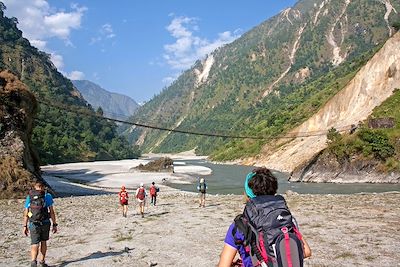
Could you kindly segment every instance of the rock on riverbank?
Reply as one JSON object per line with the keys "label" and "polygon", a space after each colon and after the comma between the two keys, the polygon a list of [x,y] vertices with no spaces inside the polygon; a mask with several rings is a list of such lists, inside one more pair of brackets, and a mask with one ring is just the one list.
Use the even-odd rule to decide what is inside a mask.
{"label": "rock on riverbank", "polygon": [[341,183],[391,183],[396,184],[400,183],[400,173],[392,171],[388,172],[381,171],[381,164],[378,160],[365,159],[361,157],[354,156],[346,162],[338,162],[337,158],[332,154],[324,150],[313,158],[312,160],[296,168],[293,172],[289,180],[289,181],[294,182]]}

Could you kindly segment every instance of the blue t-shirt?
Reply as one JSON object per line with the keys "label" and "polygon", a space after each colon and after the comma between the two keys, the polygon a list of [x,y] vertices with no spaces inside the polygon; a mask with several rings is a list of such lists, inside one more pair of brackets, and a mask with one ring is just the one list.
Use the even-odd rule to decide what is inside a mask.
{"label": "blue t-shirt", "polygon": [[[53,206],[54,203],[52,195],[48,193],[45,193],[45,207],[48,207],[46,208]],[[26,199],[24,207],[27,209],[30,207],[30,196],[28,195]],[[50,220],[48,219],[44,221],[42,222],[44,223],[50,223]]]}
{"label": "blue t-shirt", "polygon": [[[246,252],[244,246],[239,244],[240,245],[235,244],[235,240],[233,235],[232,234],[232,230],[234,227],[234,223],[232,223],[229,228],[226,235],[224,242],[238,251],[242,260],[243,264],[244,267],[253,267],[250,254]],[[237,229],[235,236],[236,240],[244,240],[244,235],[238,230]]]}

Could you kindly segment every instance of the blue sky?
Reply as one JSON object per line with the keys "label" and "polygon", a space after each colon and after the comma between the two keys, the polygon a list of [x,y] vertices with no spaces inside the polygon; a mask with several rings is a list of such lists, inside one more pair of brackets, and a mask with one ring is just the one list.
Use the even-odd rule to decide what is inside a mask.
{"label": "blue sky", "polygon": [[64,75],[72,79],[87,79],[110,91],[127,95],[139,102],[147,101],[169,84],[184,70],[190,67],[196,59],[201,59],[217,47],[234,40],[247,31],[284,9],[294,5],[295,0],[251,0],[247,1],[231,0],[203,1],[179,0],[119,0],[115,1],[95,0],[1,0],[7,7],[6,16],[18,18],[20,28],[33,45],[50,54],[53,62]]}

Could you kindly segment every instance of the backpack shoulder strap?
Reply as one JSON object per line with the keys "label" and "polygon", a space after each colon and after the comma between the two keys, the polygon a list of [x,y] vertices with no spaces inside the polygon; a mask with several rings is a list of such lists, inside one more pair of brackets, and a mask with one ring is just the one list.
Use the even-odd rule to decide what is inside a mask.
{"label": "backpack shoulder strap", "polygon": [[[234,220],[234,226],[232,229],[232,235],[235,241],[235,244],[242,244],[242,242],[245,246],[247,245],[248,233],[248,226],[243,215],[244,214],[240,214],[236,216]],[[236,234],[238,230],[244,235],[244,239],[243,241],[236,238]]]}

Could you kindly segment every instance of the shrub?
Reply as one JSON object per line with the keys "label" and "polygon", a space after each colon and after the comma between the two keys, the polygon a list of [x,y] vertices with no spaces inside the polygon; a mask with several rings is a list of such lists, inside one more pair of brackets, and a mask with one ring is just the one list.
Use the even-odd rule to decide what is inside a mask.
{"label": "shrub", "polygon": [[364,141],[365,145],[363,149],[363,152],[368,154],[373,153],[375,157],[381,159],[379,160],[384,160],[391,156],[393,156],[395,152],[393,145],[391,145],[388,137],[386,133],[380,130],[374,130],[365,128],[360,130],[359,135],[360,139]]}

